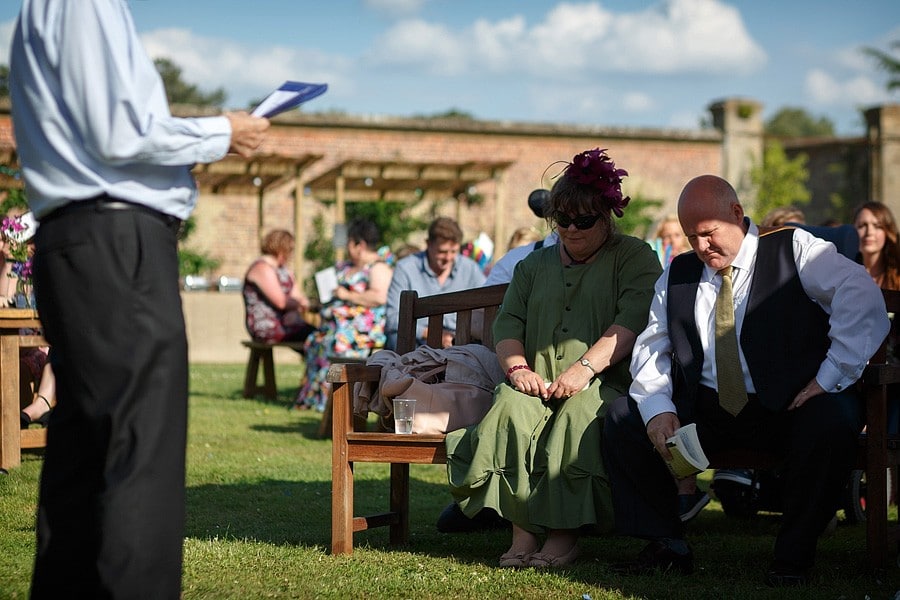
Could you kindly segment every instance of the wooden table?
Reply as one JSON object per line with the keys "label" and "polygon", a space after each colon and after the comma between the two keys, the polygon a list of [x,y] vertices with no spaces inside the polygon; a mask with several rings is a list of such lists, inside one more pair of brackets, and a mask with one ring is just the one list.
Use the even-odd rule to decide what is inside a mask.
{"label": "wooden table", "polygon": [[40,329],[40,323],[37,313],[34,309],[0,308],[0,468],[7,469],[17,466],[21,463],[21,449],[26,448],[41,448],[46,446],[46,428],[20,430],[20,380],[19,349],[49,345],[41,335],[23,335],[20,329]]}

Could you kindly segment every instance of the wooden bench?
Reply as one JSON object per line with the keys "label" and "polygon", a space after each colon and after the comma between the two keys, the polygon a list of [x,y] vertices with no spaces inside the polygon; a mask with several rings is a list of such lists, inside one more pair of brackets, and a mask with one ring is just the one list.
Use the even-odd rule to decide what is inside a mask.
{"label": "wooden bench", "polygon": [[[357,431],[353,427],[353,388],[355,382],[379,382],[381,368],[367,365],[332,365],[328,377],[333,386],[332,537],[332,554],[352,554],[354,533],[380,526],[390,526],[390,544],[406,544],[409,534],[409,464],[441,464],[447,462],[443,435],[403,435]],[[860,435],[856,462],[858,468],[865,470],[867,483],[866,530],[868,564],[874,571],[886,568],[892,547],[896,554],[899,524],[888,522],[887,467],[900,464],[900,436],[887,436],[887,385],[900,382],[900,367],[887,364],[885,343],[883,343],[868,365],[859,383],[866,407],[866,431]],[[474,340],[471,329],[473,311],[486,307],[483,344],[493,347],[490,328],[502,298],[506,284],[496,286],[419,298],[415,292],[406,291],[401,294],[398,352],[403,353],[415,348],[415,320],[423,316],[429,316],[429,345],[440,346],[440,325],[443,314],[457,312],[458,324],[456,343],[468,343]],[[353,462],[390,463],[390,506],[387,512],[370,516],[354,516]],[[744,468],[765,469],[777,466],[776,458],[743,451],[735,451],[711,457],[711,468]],[[888,312],[900,315],[900,292],[883,291]]]}
{"label": "wooden bench", "polygon": [[[243,398],[251,398],[259,394],[270,400],[276,400],[277,392],[275,376],[273,349],[277,347],[284,347],[303,352],[304,341],[282,342],[265,342],[246,340],[241,342],[250,352],[244,378]],[[259,386],[258,377],[260,362],[262,362],[263,372],[263,383]]]}
{"label": "wooden bench", "polygon": [[[364,431],[354,427],[353,402],[353,387],[356,382],[379,382],[381,367],[360,364],[332,364],[327,377],[332,384],[332,554],[352,554],[354,533],[376,527],[389,526],[391,544],[407,543],[409,534],[409,464],[439,464],[447,462],[443,435],[400,435],[392,433]],[[503,298],[507,285],[499,285],[423,297],[410,290],[401,292],[399,313],[400,319],[396,352],[402,355],[416,348],[416,321],[423,316],[429,319],[427,345],[441,348],[442,323],[444,315],[455,312],[457,316],[456,345],[479,342],[493,349],[491,325]],[[353,462],[390,463],[390,499],[388,511],[370,516],[354,516],[354,489]],[[473,322],[480,325],[480,330],[473,331]],[[476,309],[484,309],[482,318]]]}
{"label": "wooden bench", "polygon": [[21,465],[21,453],[23,449],[37,449],[46,447],[47,437],[47,430],[43,428],[20,429],[20,380],[19,357],[20,348],[34,348],[48,345],[45,339],[38,335],[25,335],[5,334],[0,336],[0,400],[0,468],[7,469]]}

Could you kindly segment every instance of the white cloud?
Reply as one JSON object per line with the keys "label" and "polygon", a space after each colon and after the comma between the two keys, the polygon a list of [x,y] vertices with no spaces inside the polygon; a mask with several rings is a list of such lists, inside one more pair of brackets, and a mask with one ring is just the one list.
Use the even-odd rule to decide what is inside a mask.
{"label": "white cloud", "polygon": [[805,79],[805,90],[813,103],[821,106],[853,108],[857,106],[878,104],[889,101],[888,94],[883,85],[876,82],[869,76],[860,74],[841,79],[822,69],[814,69],[808,73]]}
{"label": "white cloud", "polygon": [[184,79],[207,92],[223,86],[229,94],[227,102],[228,106],[243,106],[249,99],[262,97],[286,79],[299,79],[314,82],[328,82],[331,90],[347,84],[348,59],[327,55],[318,51],[277,46],[243,45],[227,40],[198,36],[186,29],[163,29],[146,33],[140,37],[151,58],[167,57],[182,70]]}
{"label": "white cloud", "polygon": [[414,14],[420,11],[427,0],[364,0],[364,5],[370,10],[390,16],[400,16]]}
{"label": "white cloud", "polygon": [[749,35],[737,10],[717,0],[664,0],[662,4],[640,12],[614,14],[597,2],[557,4],[540,22],[528,27],[523,17],[515,16],[494,23],[480,18],[467,28],[456,30],[418,20],[401,21],[374,42],[370,55],[375,64],[411,67],[434,73],[505,74],[524,73],[562,79],[613,71],[633,74],[748,73],[759,70],[766,62],[765,52]]}
{"label": "white cloud", "polygon": [[394,26],[381,36],[368,58],[377,65],[401,67],[413,67],[432,74],[451,75],[464,73],[466,69],[465,50],[460,39],[454,36],[445,27],[420,20],[409,20]]}

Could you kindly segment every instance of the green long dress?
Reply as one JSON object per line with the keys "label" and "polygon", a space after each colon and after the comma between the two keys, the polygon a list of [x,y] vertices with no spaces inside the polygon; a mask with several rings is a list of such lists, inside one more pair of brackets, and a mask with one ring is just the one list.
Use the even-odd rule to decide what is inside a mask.
{"label": "green long dress", "polygon": [[[627,357],[594,378],[588,387],[553,409],[544,405],[539,398],[523,394],[504,382],[496,387],[493,407],[479,424],[447,433],[447,470],[452,494],[465,514],[471,517],[487,506],[522,528],[539,534],[546,529],[574,529],[585,525],[607,532],[613,524],[609,484],[601,454],[602,423],[606,403],[625,393],[631,382]],[[528,364],[547,381],[552,381],[584,354],[613,324],[639,334],[646,325],[654,284],[661,271],[658,259],[646,241],[617,234],[606,243],[592,263],[563,267],[556,245],[532,253],[517,265],[494,326],[494,340],[516,339],[523,343]]]}

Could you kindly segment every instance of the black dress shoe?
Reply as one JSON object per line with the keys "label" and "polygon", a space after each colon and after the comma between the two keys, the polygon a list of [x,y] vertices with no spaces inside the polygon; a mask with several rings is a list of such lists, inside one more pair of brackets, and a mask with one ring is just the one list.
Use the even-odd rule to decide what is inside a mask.
{"label": "black dress shoe", "polygon": [[657,540],[649,543],[638,555],[635,561],[613,564],[611,568],[615,573],[631,575],[639,575],[663,572],[672,572],[687,575],[693,573],[693,554],[689,547],[686,554],[679,554],[663,541]]}
{"label": "black dress shoe", "polygon": [[509,521],[499,516],[493,509],[487,508],[482,509],[474,518],[466,517],[455,501],[446,507],[439,516],[437,523],[437,529],[443,533],[458,533],[498,529],[504,529],[509,527]]}
{"label": "black dress shoe", "polygon": [[767,586],[772,587],[790,587],[805,586],[808,582],[808,576],[809,570],[783,561],[773,561],[765,575],[764,581]]}

